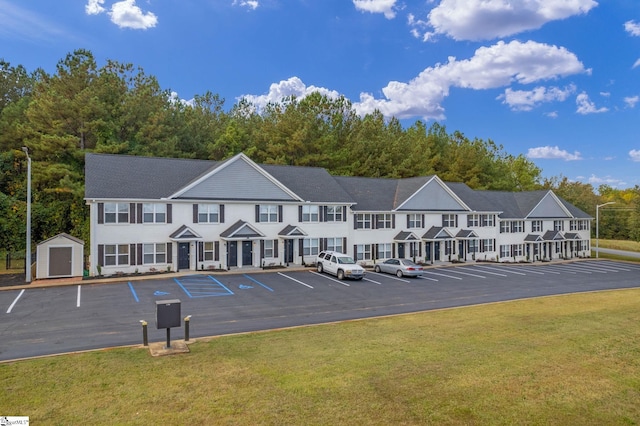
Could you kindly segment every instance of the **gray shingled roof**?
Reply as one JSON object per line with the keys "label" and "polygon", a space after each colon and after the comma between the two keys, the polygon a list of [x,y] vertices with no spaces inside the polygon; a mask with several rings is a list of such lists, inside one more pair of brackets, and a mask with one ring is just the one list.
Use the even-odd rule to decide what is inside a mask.
{"label": "gray shingled roof", "polygon": [[389,211],[394,210],[397,186],[397,179],[353,177],[341,176],[333,176],[338,183],[351,197],[357,204],[351,208],[355,211]]}
{"label": "gray shingled roof", "polygon": [[305,201],[318,202],[355,203],[352,198],[335,180],[325,169],[316,167],[308,167],[276,165],[259,164],[259,166]]}
{"label": "gray shingled roof", "polygon": [[87,153],[85,157],[85,198],[108,199],[158,199],[169,196],[195,179],[218,165],[217,162],[201,160],[162,158],[120,155]]}

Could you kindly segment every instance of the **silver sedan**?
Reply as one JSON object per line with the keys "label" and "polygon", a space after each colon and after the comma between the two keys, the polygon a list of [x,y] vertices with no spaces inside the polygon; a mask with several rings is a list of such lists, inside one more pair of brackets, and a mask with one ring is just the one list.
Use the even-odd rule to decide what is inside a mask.
{"label": "silver sedan", "polygon": [[379,273],[382,272],[393,274],[399,277],[408,276],[414,277],[423,275],[423,267],[408,259],[391,258],[375,265],[374,271]]}

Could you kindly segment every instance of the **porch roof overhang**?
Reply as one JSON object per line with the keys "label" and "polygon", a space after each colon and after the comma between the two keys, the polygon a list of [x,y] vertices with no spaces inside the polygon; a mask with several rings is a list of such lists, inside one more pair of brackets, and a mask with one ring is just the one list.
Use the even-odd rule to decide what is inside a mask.
{"label": "porch roof overhang", "polygon": [[565,232],[564,237],[566,240],[579,240],[581,239],[579,234],[577,233],[566,233]]}
{"label": "porch roof overhang", "polygon": [[266,236],[256,228],[249,223],[242,220],[241,219],[220,234],[220,238],[224,240],[245,240],[260,239]]}
{"label": "porch roof overhang", "polygon": [[455,235],[456,239],[475,239],[479,238],[475,231],[466,229],[462,229]]}
{"label": "porch roof overhang", "polygon": [[544,241],[543,237],[539,235],[533,234],[528,234],[523,241],[532,243],[533,242],[540,242]]}
{"label": "porch roof overhang", "polygon": [[421,240],[412,232],[406,231],[401,231],[394,237],[394,241],[397,242],[417,241]]}
{"label": "porch roof overhang", "polygon": [[186,225],[183,225],[180,227],[169,236],[170,239],[174,241],[189,241],[202,240],[202,236]]}
{"label": "porch roof overhang", "polygon": [[300,227],[293,225],[288,225],[278,233],[278,236],[285,237],[303,237],[308,235],[307,233],[303,231]]}
{"label": "porch roof overhang", "polygon": [[565,238],[560,231],[556,231],[548,230],[550,231],[546,231],[542,238],[546,241],[563,241],[566,239]]}
{"label": "porch roof overhang", "polygon": [[453,239],[454,237],[446,228],[433,226],[422,236],[422,240],[431,240],[429,241],[442,240]]}

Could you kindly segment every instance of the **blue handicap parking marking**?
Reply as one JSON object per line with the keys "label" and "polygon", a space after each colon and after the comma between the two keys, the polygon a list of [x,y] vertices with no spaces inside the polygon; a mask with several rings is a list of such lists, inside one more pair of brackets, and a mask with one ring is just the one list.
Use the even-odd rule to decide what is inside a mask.
{"label": "blue handicap parking marking", "polygon": [[155,291],[154,294],[154,296],[162,296],[171,294],[169,292],[159,291]]}
{"label": "blue handicap parking marking", "polygon": [[222,283],[212,276],[192,275],[194,276],[185,276],[180,279],[174,278],[175,281],[187,295],[188,297],[193,298],[224,296],[233,295],[234,293]]}
{"label": "blue handicap parking marking", "polygon": [[249,285],[240,284],[239,287],[241,289],[251,289],[254,287]]}
{"label": "blue handicap parking marking", "polygon": [[245,277],[257,284],[266,289],[272,292],[274,292],[274,290],[262,283],[257,280],[246,274],[243,274],[244,276]]}

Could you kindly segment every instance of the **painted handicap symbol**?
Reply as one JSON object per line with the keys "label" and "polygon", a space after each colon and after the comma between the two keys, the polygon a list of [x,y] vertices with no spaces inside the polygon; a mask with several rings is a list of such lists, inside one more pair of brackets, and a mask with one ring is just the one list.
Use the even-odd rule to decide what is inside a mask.
{"label": "painted handicap symbol", "polygon": [[243,284],[239,285],[239,288],[242,289],[252,289],[253,287],[249,285],[244,285]]}
{"label": "painted handicap symbol", "polygon": [[171,293],[167,292],[159,291],[155,291],[154,294],[154,296],[161,296],[168,295]]}

